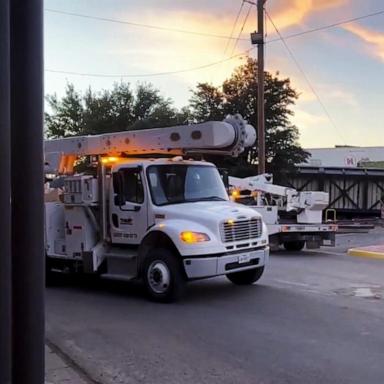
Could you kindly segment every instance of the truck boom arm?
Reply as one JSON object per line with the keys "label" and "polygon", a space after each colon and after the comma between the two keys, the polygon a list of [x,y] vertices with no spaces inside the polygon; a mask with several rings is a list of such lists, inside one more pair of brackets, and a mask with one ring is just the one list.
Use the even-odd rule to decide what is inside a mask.
{"label": "truck boom arm", "polygon": [[158,154],[181,155],[196,153],[203,154],[215,154],[236,156],[246,148],[252,146],[256,139],[256,130],[239,115],[229,116],[222,122],[214,121],[198,124],[130,131],[90,136],[81,136],[50,140],[45,141],[45,159],[46,173],[63,174],[72,174],[74,162],[82,156],[95,155],[118,155],[122,154],[133,155]]}

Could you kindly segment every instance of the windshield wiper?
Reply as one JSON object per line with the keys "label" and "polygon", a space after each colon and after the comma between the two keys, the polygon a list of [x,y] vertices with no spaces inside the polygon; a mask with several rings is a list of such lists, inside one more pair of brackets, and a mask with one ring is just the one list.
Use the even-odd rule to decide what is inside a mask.
{"label": "windshield wiper", "polygon": [[185,201],[189,202],[204,201],[226,201],[228,200],[219,196],[208,196],[206,197],[202,197],[194,199],[188,199]]}

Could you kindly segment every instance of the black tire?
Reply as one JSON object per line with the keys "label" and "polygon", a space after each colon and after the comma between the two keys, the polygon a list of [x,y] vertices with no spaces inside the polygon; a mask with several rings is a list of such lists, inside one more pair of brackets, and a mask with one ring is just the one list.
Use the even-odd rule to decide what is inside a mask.
{"label": "black tire", "polygon": [[288,241],[283,243],[284,247],[287,251],[300,251],[304,248],[305,244],[305,241]]}
{"label": "black tire", "polygon": [[264,271],[264,266],[258,268],[227,274],[226,276],[233,284],[240,285],[250,285],[258,281],[261,277]]}
{"label": "black tire", "polygon": [[185,271],[184,271],[180,260],[169,250],[160,248],[149,251],[145,259],[143,267],[143,278],[146,288],[148,294],[151,299],[158,302],[167,302],[167,303],[176,301],[182,297],[185,291],[186,282]]}

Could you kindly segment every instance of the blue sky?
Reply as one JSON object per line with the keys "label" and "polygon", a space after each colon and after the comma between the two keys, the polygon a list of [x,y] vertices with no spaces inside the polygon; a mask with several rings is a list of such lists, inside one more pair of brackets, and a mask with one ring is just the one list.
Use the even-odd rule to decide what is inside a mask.
{"label": "blue sky", "polygon": [[[151,82],[166,96],[174,100],[177,108],[187,104],[191,89],[199,82],[221,83],[244,59],[239,57],[208,68],[172,75],[152,77],[147,74],[188,69],[219,61],[234,54],[243,52],[250,48],[249,33],[256,29],[256,11],[253,7],[241,35],[245,40],[240,40],[235,48],[232,42],[226,51],[227,40],[131,26],[55,13],[54,10],[222,35],[230,34],[241,0],[182,0],[45,0],[45,69],[82,73],[139,75],[143,77],[123,78],[134,86],[138,82]],[[324,147],[342,144],[367,146],[384,145],[384,14],[337,27],[287,40],[288,44],[331,117],[331,122],[300,72],[279,40],[266,45],[266,70],[279,71],[282,77],[290,77],[293,85],[301,95],[294,109],[295,114],[291,121],[300,129],[300,142],[305,147]],[[284,36],[379,11],[384,10],[384,3],[379,0],[268,0],[266,4],[268,12]],[[47,71],[45,75],[45,93],[63,94],[67,82],[73,82],[80,91],[90,86],[95,90],[111,88],[113,82],[121,80],[119,76],[106,78],[53,73]],[[236,37],[239,33],[249,7],[245,4],[235,32]],[[267,29],[267,41],[277,38],[273,28],[268,22]]]}

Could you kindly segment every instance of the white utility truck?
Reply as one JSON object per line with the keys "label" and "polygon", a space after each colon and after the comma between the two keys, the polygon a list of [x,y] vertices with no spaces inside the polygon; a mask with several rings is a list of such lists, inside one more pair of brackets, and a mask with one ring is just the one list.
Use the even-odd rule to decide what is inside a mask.
{"label": "white utility truck", "polygon": [[[45,142],[45,164],[47,177],[51,174],[51,182],[46,194],[46,249],[48,278],[55,272],[78,272],[96,274],[103,278],[123,280],[142,279],[149,294],[156,301],[171,301],[181,296],[186,281],[196,279],[225,275],[235,284],[251,284],[261,277],[269,255],[268,232],[260,214],[251,208],[232,202],[229,198],[219,172],[213,164],[188,159],[193,155],[210,154],[236,156],[254,143],[256,136],[255,129],[237,115],[228,117],[225,121],[107,134],[49,140]],[[86,173],[74,174],[74,164],[86,157],[94,159],[94,168]]]}
{"label": "white utility truck", "polygon": [[253,208],[262,215],[264,221],[268,227],[269,241],[272,249],[276,249],[282,244],[288,251],[300,251],[305,245],[309,249],[314,249],[324,245],[335,246],[335,236],[338,225],[322,222],[323,210],[329,205],[329,194],[325,192],[313,191],[304,191],[300,192],[294,189],[273,184],[273,176],[269,173],[243,179],[229,176],[229,185],[233,199]]}

